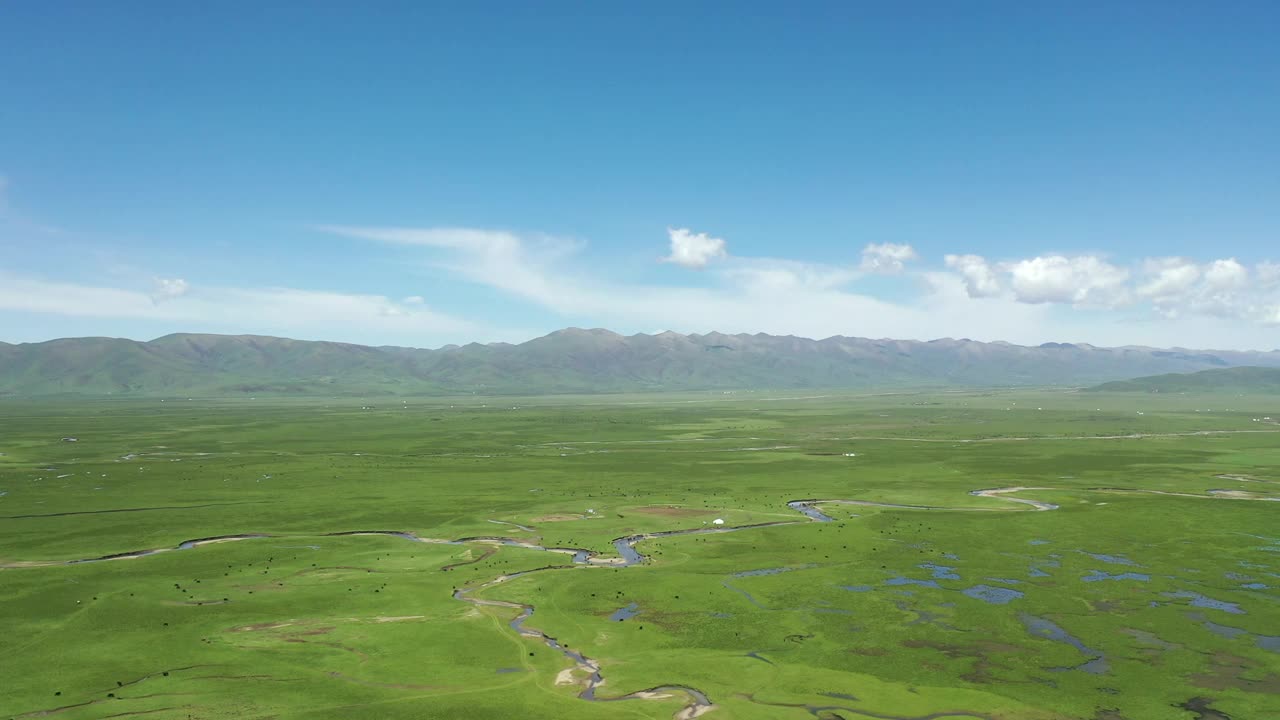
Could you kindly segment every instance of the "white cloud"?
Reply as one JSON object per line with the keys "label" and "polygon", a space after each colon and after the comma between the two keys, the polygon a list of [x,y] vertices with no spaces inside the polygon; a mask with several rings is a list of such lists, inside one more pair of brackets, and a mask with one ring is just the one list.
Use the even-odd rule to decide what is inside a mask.
{"label": "white cloud", "polygon": [[1254,273],[1258,280],[1259,285],[1263,288],[1268,289],[1274,288],[1280,284],[1280,263],[1266,261],[1255,264]]}
{"label": "white cloud", "polygon": [[[396,228],[330,227],[329,232],[401,247],[425,264],[489,289],[504,314],[539,329],[516,334],[437,312],[431,305],[442,290],[432,286],[399,300],[380,295],[283,288],[245,288],[191,285],[182,279],[133,275],[93,284],[66,283],[0,271],[0,311],[88,318],[80,327],[119,327],[98,318],[137,319],[136,327],[215,332],[243,332],[427,346],[451,342],[524,339],[564,325],[606,326],[623,332],[663,327],[683,332],[761,332],[822,337],[833,335],[927,339],[949,336],[1028,343],[1052,340],[1120,344],[1249,347],[1268,340],[1258,323],[1280,324],[1280,264],[1265,262],[1246,267],[1234,259],[1200,262],[1182,258],[1152,258],[1127,267],[1090,255],[1049,255],[994,261],[978,255],[945,255],[945,268],[917,269],[909,246],[870,245],[860,266],[837,266],[786,259],[732,256],[721,239],[683,229],[669,230],[673,253],[666,260],[706,271],[680,275],[684,283],[652,285],[630,280],[581,255],[583,243],[543,235],[468,228]],[[923,281],[915,297],[891,301],[859,292],[857,282],[869,272],[895,272],[900,261],[901,271]]]}
{"label": "white cloud", "polygon": [[[572,252],[583,247],[550,238],[477,230],[342,228],[343,235],[381,241],[431,246],[444,252],[430,261],[470,280],[510,294],[556,314],[556,325],[585,323],[618,329],[663,327],[685,332],[762,332],[823,337],[835,334],[925,339],[950,336],[1035,343],[1051,340],[1190,345],[1182,329],[1195,325],[1200,337],[1230,346],[1253,346],[1255,339],[1248,323],[1265,320],[1265,310],[1280,300],[1221,308],[1191,301],[1204,285],[1202,277],[1179,297],[1178,293],[1198,271],[1188,271],[1180,259],[1155,259],[1139,265],[1137,273],[1092,255],[1074,256],[1052,255],[995,263],[976,255],[946,255],[947,272],[919,272],[927,291],[913,299],[893,303],[855,291],[860,269],[776,259],[728,256],[708,266],[696,284],[681,287],[645,285],[614,280],[594,267],[576,262]],[[1164,314],[1183,317],[1176,324],[1157,316],[1144,323],[1141,303],[1155,303]],[[1232,323],[1189,323],[1187,318],[1209,315],[1231,318]]]}
{"label": "white cloud", "polygon": [[961,255],[949,255],[944,256],[944,261],[947,267],[956,270],[963,281],[967,295],[971,298],[982,298],[993,297],[1001,293],[1002,286],[996,272],[983,257],[971,254]]}
{"label": "white cloud", "polygon": [[825,290],[835,289],[848,284],[858,277],[858,272],[851,269],[825,265],[769,258],[735,258],[734,264],[720,271],[719,276],[733,286],[764,291]]}
{"label": "white cloud", "polygon": [[456,270],[461,276],[515,296],[557,314],[556,325],[586,323],[620,330],[669,328],[682,332],[704,332],[793,334],[820,338],[838,334],[863,336],[928,339],[962,334],[977,339],[1040,342],[1051,338],[1043,331],[1046,308],[997,299],[977,309],[959,284],[948,285],[943,277],[924,297],[897,304],[848,289],[861,274],[858,269],[778,259],[726,256],[723,262],[709,265],[696,286],[658,286],[612,280],[592,266],[587,272],[577,270],[571,254],[560,249],[564,244],[510,235],[501,241],[501,253],[477,251],[477,247],[492,248],[496,244],[486,231],[393,230],[348,227],[332,230],[347,236],[385,242],[430,246],[444,251],[444,257],[429,257],[431,263]]}
{"label": "white cloud", "polygon": [[1144,261],[1142,267],[1143,274],[1147,279],[1135,289],[1139,296],[1150,298],[1158,304],[1166,304],[1177,299],[1191,289],[1202,274],[1200,267],[1194,262],[1188,259],[1179,257],[1168,257],[1164,258],[1151,258]]}
{"label": "white cloud", "polygon": [[1241,289],[1248,283],[1248,270],[1234,258],[1215,260],[1208,265],[1204,271],[1205,284],[1212,290],[1225,291]]}
{"label": "white cloud", "polygon": [[395,301],[383,296],[282,288],[190,287],[180,279],[159,286],[170,293],[157,303],[156,294],[139,290],[60,282],[0,270],[0,311],[40,313],[73,317],[132,319],[178,324],[181,330],[214,328],[232,332],[325,334],[332,333],[379,331],[390,333],[420,334],[424,341],[434,334],[448,333],[460,337],[480,330],[472,323],[433,311],[421,303]]}
{"label": "white cloud", "polygon": [[1010,285],[1018,301],[1030,303],[1067,303],[1077,305],[1112,306],[1124,301],[1126,293],[1125,285],[1130,272],[1093,256],[1066,257],[1059,255],[1050,255],[1009,263],[1003,266],[1010,276]]}
{"label": "white cloud", "polygon": [[524,238],[508,231],[461,228],[393,228],[338,226],[321,226],[320,230],[349,237],[399,245],[428,247],[451,251],[447,260],[431,260],[432,264],[474,282],[533,299],[563,312],[568,311],[579,304],[571,289],[551,280],[558,265],[582,245],[565,239],[541,235]]}
{"label": "white cloud", "polygon": [[903,272],[905,263],[917,259],[918,255],[912,246],[905,244],[884,243],[880,244],[871,243],[867,245],[862,252],[861,269],[865,272],[879,274],[899,274]]}
{"label": "white cloud", "polygon": [[1077,307],[1130,308],[1146,303],[1160,315],[1170,319],[1201,316],[1271,323],[1275,308],[1280,306],[1280,264],[1266,261],[1257,264],[1252,272],[1233,257],[1202,263],[1183,257],[1148,258],[1137,264],[1136,273],[1092,255],[1075,256],[1049,255],[992,264],[978,255],[947,255],[944,262],[964,285],[970,298],[1000,296],[1007,285],[1014,300],[1034,304],[1063,304]]}
{"label": "white cloud", "polygon": [[85,317],[107,318],[111,317],[160,318],[171,317],[170,309],[158,306],[147,293],[115,288],[82,285],[73,283],[51,281],[0,271],[0,309]]}
{"label": "white cloud", "polygon": [[723,239],[712,237],[705,233],[695,233],[685,228],[668,228],[670,243],[670,254],[660,260],[690,268],[701,269],[711,261],[727,257],[726,243]]}
{"label": "white cloud", "polygon": [[1158,258],[1145,261],[1144,266],[1151,280],[1138,288],[1139,294],[1150,298],[1155,309],[1165,316],[1183,318],[1193,314],[1220,318],[1270,322],[1274,307],[1279,303],[1280,268],[1269,262],[1259,263],[1256,267],[1256,282],[1251,280],[1249,269],[1233,258],[1213,260],[1202,265],[1184,258]]}
{"label": "white cloud", "polygon": [[153,301],[157,303],[186,295],[190,288],[189,284],[186,280],[179,278],[155,278],[154,284],[155,286],[151,296]]}

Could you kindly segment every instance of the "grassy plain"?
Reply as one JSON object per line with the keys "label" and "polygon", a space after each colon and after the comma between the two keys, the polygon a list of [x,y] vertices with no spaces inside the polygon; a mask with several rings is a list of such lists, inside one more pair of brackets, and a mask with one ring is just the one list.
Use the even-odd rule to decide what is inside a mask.
{"label": "grassy plain", "polygon": [[[1280,716],[1280,503],[1280,407],[1274,397],[1021,392],[778,395],[762,393],[380,401],[318,400],[0,401],[0,718],[673,718],[970,718],[1046,720],[1250,719]],[[597,701],[661,687],[652,697],[593,703],[579,697],[590,681],[562,652],[509,626],[521,609],[473,599],[534,606],[526,623],[598,664]],[[641,540],[642,564],[614,568],[614,539],[634,534],[762,524],[790,524]],[[833,522],[811,522],[786,503],[812,499],[892,503],[933,509],[818,503]],[[570,555],[499,543],[499,537],[541,547],[591,549],[594,564],[575,563]],[[245,534],[268,536],[178,548],[185,541]],[[125,559],[76,562],[144,550],[163,551]],[[986,498],[970,490],[1031,488]],[[1053,503],[1043,512],[1010,497]],[[501,575],[539,569],[480,589]],[[337,535],[358,531],[400,532],[409,535]],[[679,687],[705,693],[709,709]]]}

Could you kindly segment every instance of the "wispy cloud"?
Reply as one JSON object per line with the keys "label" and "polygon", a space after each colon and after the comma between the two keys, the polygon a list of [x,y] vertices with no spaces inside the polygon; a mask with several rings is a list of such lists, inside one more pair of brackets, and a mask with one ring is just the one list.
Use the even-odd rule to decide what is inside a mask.
{"label": "wispy cloud", "polygon": [[439,334],[458,336],[480,331],[473,323],[431,310],[419,298],[396,301],[383,296],[282,288],[194,287],[182,279],[162,279],[152,291],[54,281],[0,270],[0,310],[89,318],[142,320],[186,324],[186,329],[220,328],[230,332],[336,332],[380,330],[401,336],[418,332],[425,341]]}
{"label": "wispy cloud", "polygon": [[[64,232],[61,228],[34,220],[18,210],[13,201],[13,184],[7,176],[0,174],[0,230],[8,229],[23,232],[32,232],[44,235],[56,235]],[[0,241],[6,239],[0,234]]]}

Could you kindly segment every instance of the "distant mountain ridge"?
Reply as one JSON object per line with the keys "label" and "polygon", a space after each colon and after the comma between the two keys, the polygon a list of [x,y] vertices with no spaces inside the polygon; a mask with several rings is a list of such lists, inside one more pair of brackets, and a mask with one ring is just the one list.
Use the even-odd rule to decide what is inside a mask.
{"label": "distant mountain ridge", "polygon": [[1254,367],[1244,366],[1200,371],[1192,373],[1175,373],[1135,378],[1130,380],[1108,382],[1088,389],[1089,391],[1108,392],[1152,392],[1175,393],[1200,392],[1225,392],[1251,394],[1280,394],[1280,367]]}
{"label": "distant mountain ridge", "polygon": [[1280,351],[1262,352],[1161,349],[1137,347],[1103,348],[1085,344],[1049,343],[1034,347],[951,339],[923,341],[837,337],[815,340],[791,336],[665,333],[624,336],[606,330],[569,328],[519,344],[495,343],[445,347],[434,350],[244,335],[171,334],[148,342],[107,338],[75,338],[23,344],[0,343],[0,396],[85,395],[379,395],[518,394],[744,389],[855,388],[920,386],[959,387],[1038,385],[1085,385],[1138,376],[1250,365],[1280,367]]}

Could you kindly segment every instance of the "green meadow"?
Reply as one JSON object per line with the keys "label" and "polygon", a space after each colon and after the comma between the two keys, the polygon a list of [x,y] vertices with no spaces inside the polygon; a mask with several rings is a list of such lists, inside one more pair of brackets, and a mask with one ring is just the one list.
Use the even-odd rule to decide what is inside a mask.
{"label": "green meadow", "polygon": [[1274,396],[994,391],[883,393],[726,393],[518,398],[0,401],[0,718],[494,718],[742,718],[1069,720],[1249,720],[1280,716],[1280,406]]}

